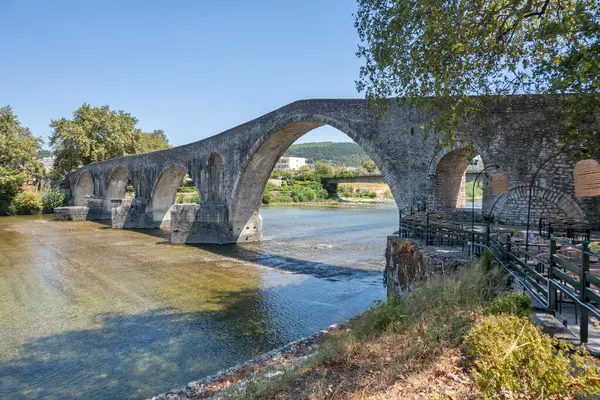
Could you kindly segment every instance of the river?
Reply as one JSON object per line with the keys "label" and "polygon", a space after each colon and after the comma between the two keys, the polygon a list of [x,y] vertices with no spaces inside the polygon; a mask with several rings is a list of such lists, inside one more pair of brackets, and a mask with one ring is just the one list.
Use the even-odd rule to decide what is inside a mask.
{"label": "river", "polygon": [[167,232],[159,230],[112,230],[106,224],[95,222],[53,222],[49,216],[0,217],[0,399],[79,399],[146,398],[219,371],[365,311],[373,302],[385,298],[382,277],[385,237],[397,228],[398,216],[394,203],[375,207],[343,209],[328,208],[276,207],[260,209],[264,219],[265,241],[253,244],[218,246],[174,246],[169,244]]}

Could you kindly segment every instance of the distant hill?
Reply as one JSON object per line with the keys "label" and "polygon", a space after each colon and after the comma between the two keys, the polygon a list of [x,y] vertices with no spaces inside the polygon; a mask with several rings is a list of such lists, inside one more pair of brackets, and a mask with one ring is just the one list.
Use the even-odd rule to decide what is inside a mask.
{"label": "distant hill", "polygon": [[338,165],[342,165],[350,167],[358,167],[362,166],[363,162],[371,159],[362,149],[358,144],[350,142],[315,142],[311,143],[294,144],[286,151],[285,156],[300,157],[307,158],[310,162],[321,161],[326,161]]}

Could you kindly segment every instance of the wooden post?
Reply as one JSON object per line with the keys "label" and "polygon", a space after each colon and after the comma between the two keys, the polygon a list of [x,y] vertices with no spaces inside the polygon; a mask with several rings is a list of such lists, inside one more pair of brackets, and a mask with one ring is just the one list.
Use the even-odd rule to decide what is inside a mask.
{"label": "wooden post", "polygon": [[[580,273],[580,300],[583,304],[587,304],[586,288],[590,287],[589,286],[589,282],[587,282],[587,275],[589,272],[590,257],[589,254],[589,241],[583,241],[582,245],[582,267]],[[582,343],[587,343],[588,339],[588,335],[589,313],[587,308],[582,306],[581,308],[580,325],[580,339]]]}
{"label": "wooden post", "polygon": [[554,312],[556,311],[557,292],[557,288],[551,281],[553,278],[554,260],[554,256],[556,253],[556,242],[554,238],[552,238],[550,244],[550,253],[548,275],[548,310]]}

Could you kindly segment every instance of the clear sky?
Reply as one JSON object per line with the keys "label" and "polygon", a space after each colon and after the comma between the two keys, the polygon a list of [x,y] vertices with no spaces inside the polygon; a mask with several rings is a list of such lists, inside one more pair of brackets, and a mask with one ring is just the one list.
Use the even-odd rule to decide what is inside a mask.
{"label": "clear sky", "polygon": [[[352,17],[357,8],[355,0],[232,0],[228,1],[204,0],[50,1],[0,0],[0,105],[11,105],[22,123],[38,136],[49,137],[49,120],[72,116],[73,111],[85,102],[94,105],[110,104],[111,108],[125,110],[139,119],[139,127],[144,130],[163,129],[173,145],[180,145],[211,136],[299,99],[312,98],[361,98],[354,85],[362,61],[355,56],[358,40]],[[332,128],[324,127],[307,134],[300,141],[349,141],[348,137]]]}

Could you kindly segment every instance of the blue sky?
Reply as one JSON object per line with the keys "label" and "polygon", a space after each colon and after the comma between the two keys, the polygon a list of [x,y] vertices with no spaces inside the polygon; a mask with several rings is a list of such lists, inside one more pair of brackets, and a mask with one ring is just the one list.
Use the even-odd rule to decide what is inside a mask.
{"label": "blue sky", "polygon": [[[248,1],[166,1],[65,1],[0,0],[0,105],[11,105],[22,123],[36,135],[46,138],[50,134],[49,119],[70,118],[73,111],[85,102],[95,105],[109,104],[112,108],[125,110],[139,119],[139,127],[144,130],[163,129],[173,145],[180,145],[211,136],[296,100],[307,98],[361,98],[354,85],[361,63],[355,54],[358,42],[352,15],[356,10],[356,0]],[[324,127],[307,134],[300,141],[349,141],[346,136],[332,128]]]}

